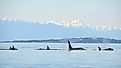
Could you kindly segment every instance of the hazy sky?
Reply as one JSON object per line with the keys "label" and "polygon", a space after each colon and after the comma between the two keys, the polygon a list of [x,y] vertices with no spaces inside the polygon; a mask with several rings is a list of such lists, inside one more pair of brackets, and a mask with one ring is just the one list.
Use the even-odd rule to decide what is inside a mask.
{"label": "hazy sky", "polygon": [[67,20],[73,20],[77,19],[81,20],[81,22],[85,24],[89,24],[94,26],[109,25],[119,27],[121,27],[121,0],[0,0],[0,18],[4,18],[8,17],[16,19],[28,20],[31,21],[35,20],[40,21],[50,21]]}

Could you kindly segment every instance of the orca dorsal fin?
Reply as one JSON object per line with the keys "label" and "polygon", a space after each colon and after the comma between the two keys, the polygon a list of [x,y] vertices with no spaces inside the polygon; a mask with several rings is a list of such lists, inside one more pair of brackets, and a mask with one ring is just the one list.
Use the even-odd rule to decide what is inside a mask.
{"label": "orca dorsal fin", "polygon": [[101,49],[102,48],[98,46],[99,52]]}
{"label": "orca dorsal fin", "polygon": [[72,47],[69,40],[68,41],[69,50],[73,48]]}
{"label": "orca dorsal fin", "polygon": [[47,48],[48,51],[50,49],[48,45]]}

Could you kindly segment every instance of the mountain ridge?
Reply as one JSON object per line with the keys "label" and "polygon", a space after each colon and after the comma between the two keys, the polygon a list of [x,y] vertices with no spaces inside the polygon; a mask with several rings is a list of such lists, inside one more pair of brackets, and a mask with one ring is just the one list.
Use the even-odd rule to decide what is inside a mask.
{"label": "mountain ridge", "polygon": [[66,27],[64,26],[51,23],[34,23],[25,21],[17,20],[16,21],[12,20],[10,21],[0,21],[0,40],[5,40],[20,39],[42,39],[57,38],[68,38],[83,37],[95,37],[110,38],[114,38],[121,39],[121,30],[114,29],[110,30],[98,30],[84,26],[78,27]]}

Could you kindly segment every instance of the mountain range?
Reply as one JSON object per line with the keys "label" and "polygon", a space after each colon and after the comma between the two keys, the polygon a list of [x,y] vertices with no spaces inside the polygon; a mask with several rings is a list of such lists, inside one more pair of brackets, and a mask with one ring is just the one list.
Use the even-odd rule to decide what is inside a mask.
{"label": "mountain range", "polygon": [[121,30],[119,29],[103,30],[98,30],[94,28],[90,28],[86,26],[74,27],[68,27],[61,25],[53,24],[52,22],[50,23],[36,23],[19,20],[14,21],[16,20],[0,20],[0,38],[1,42],[3,40],[25,40],[34,39],[38,40],[49,39],[59,39],[63,38],[61,39],[65,38],[63,39],[68,38],[81,38],[79,37],[83,38],[87,37],[96,38],[104,38],[117,39],[121,39]]}

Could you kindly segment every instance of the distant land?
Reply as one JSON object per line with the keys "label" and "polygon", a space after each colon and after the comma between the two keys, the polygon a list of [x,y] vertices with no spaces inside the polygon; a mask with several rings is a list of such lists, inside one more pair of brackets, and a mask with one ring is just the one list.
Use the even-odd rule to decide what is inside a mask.
{"label": "distant land", "polygon": [[0,41],[0,43],[67,43],[68,39],[69,40],[73,43],[121,43],[121,40],[115,39],[101,38],[91,38],[87,37],[89,38],[71,38],[59,39],[55,39],[41,40],[16,40],[8,41],[10,40],[4,41]]}
{"label": "distant land", "polygon": [[[67,27],[67,26],[55,24],[57,22],[47,22],[49,23],[43,22],[32,22],[20,20],[8,20],[10,19],[6,20],[2,20],[1,18],[0,23],[0,41],[2,40],[6,40],[21,41],[20,38],[21,40],[26,42],[27,41],[34,41],[39,42],[37,41],[41,42],[46,41],[50,42],[54,42],[56,41],[48,40],[43,40],[44,39],[51,39],[58,40],[58,42],[66,42],[62,40],[64,39],[65,41],[68,38],[76,38],[74,39],[73,40],[77,39],[75,40],[79,40],[75,42],[91,42],[93,41],[93,43],[95,39],[89,39],[91,38],[85,40],[85,38],[89,37],[96,38],[110,38],[110,41],[109,39],[105,39],[108,40],[106,41],[104,39],[98,39],[100,40],[104,40],[104,41],[99,41],[102,42],[107,42],[109,41],[112,42],[111,39],[117,39],[121,39],[121,29],[111,26],[113,27],[101,27],[101,29],[97,27],[89,26],[85,24],[83,24],[77,27],[71,26]],[[84,39],[83,40],[79,39],[80,37]],[[13,40],[15,39],[19,39],[20,40]],[[30,40],[25,40],[25,39],[29,39]],[[92,40],[92,41],[88,41],[88,40]],[[114,43],[115,40],[114,40],[113,40]],[[40,39],[41,39],[41,40],[37,40]],[[60,39],[61,38],[63,39]],[[119,40],[116,40],[117,41]]]}

